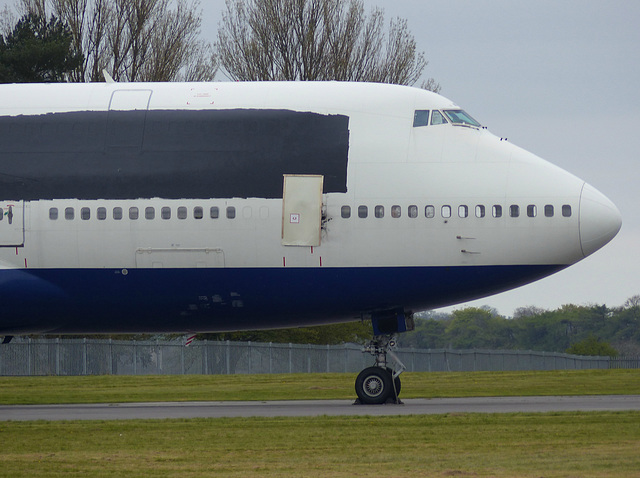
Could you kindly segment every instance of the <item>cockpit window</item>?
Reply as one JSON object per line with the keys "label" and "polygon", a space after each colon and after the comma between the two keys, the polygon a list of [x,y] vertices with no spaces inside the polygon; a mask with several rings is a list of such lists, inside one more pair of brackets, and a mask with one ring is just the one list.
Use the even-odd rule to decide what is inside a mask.
{"label": "cockpit window", "polygon": [[448,122],[447,121],[441,113],[440,111],[434,110],[431,116],[431,125],[436,125],[445,124]]}
{"label": "cockpit window", "polygon": [[429,110],[415,110],[413,127],[427,126],[428,125],[429,115]]}
{"label": "cockpit window", "polygon": [[445,110],[443,111],[446,116],[453,124],[471,126],[476,127],[480,127],[481,125],[464,111],[462,110]]}

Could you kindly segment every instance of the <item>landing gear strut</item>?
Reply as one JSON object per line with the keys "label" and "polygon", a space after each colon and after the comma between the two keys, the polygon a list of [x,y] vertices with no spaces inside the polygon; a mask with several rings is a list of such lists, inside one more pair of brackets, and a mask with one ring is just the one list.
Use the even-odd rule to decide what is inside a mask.
{"label": "landing gear strut", "polygon": [[402,403],[398,397],[401,388],[401,384],[399,376],[406,368],[394,352],[397,342],[397,333],[413,330],[413,320],[410,315],[406,316],[403,310],[395,310],[372,314],[372,323],[375,337],[363,348],[363,352],[369,353],[375,357],[375,365],[367,368],[360,372],[355,383],[355,388],[358,399],[355,403],[366,404]]}

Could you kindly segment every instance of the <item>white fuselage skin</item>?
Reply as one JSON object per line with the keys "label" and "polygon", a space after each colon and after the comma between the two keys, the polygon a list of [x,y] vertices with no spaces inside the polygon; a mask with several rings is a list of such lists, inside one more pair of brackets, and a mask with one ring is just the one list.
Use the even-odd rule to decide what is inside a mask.
{"label": "white fuselage skin", "polygon": [[[20,198],[2,198],[6,216],[7,204],[13,204],[17,221],[23,207],[24,233],[22,243],[0,248],[0,267],[6,269],[108,269],[221,267],[226,268],[323,268],[503,266],[520,265],[572,265],[614,238],[621,225],[619,212],[608,199],[580,179],[480,127],[448,123],[414,126],[415,112],[460,109],[444,97],[419,89],[387,85],[338,83],[233,83],[38,85],[9,85],[0,87],[0,116],[39,115],[57,112],[108,111],[114,91],[150,90],[148,105],[131,105],[130,109],[167,110],[242,109],[269,109],[349,116],[349,140],[346,193],[324,193],[322,200],[326,218],[319,246],[282,246],[282,199],[245,197],[183,199],[145,198],[80,200],[73,197],[19,202]],[[122,207],[123,219],[113,219],[113,209]],[[139,218],[130,220],[128,210],[137,206]],[[170,208],[170,218],[162,219],[161,208]],[[235,217],[227,218],[227,207],[235,207]],[[74,218],[64,219],[67,208],[73,208]],[[219,217],[211,218],[211,207],[218,207]],[[178,208],[186,208],[186,217],[179,217]],[[57,219],[51,219],[52,207],[58,211]],[[202,208],[203,214],[194,213],[195,208]]]}

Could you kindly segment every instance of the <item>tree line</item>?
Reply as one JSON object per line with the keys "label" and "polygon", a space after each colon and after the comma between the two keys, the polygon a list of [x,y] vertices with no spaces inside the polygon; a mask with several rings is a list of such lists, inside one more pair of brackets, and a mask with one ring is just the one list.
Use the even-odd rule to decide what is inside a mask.
{"label": "tree line", "polygon": [[[414,314],[415,330],[399,335],[399,346],[432,349],[450,348],[459,349],[527,350],[571,353],[579,355],[628,356],[640,356],[640,295],[636,295],[626,301],[622,306],[610,308],[605,305],[566,305],[554,310],[546,310],[532,306],[517,308],[512,318],[503,317],[489,307],[468,307],[448,313],[433,311]],[[371,338],[372,332],[370,320],[329,326],[263,331],[241,332],[199,335],[201,339],[285,343],[337,344],[344,343],[363,343]]]}
{"label": "tree line", "polygon": [[430,312],[416,317],[416,329],[400,337],[400,345],[405,346],[423,348],[486,349],[528,350],[554,352],[564,352],[588,355],[614,355],[640,356],[640,295],[636,295],[626,301],[624,305],[610,308],[605,305],[566,305],[554,310],[546,310],[531,306],[516,309],[513,318],[507,318],[486,307],[456,310],[449,314]]}
{"label": "tree line", "polygon": [[[373,8],[367,15],[363,0],[228,0],[213,44],[202,38],[202,11],[197,0],[17,0],[13,8],[5,7],[0,16],[0,82],[49,82],[53,81],[94,82],[105,80],[105,72],[116,81],[210,81],[220,69],[228,79],[238,81],[311,80],[366,81],[413,85],[419,81],[427,64],[424,53],[420,51],[405,19],[395,18],[386,25],[382,8]],[[438,92],[441,86],[431,78],[422,82],[421,87]]]}

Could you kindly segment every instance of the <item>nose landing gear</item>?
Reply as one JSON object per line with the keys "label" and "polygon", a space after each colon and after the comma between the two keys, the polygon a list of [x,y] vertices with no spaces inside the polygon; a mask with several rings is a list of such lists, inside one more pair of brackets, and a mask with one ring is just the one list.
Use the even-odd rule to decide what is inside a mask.
{"label": "nose landing gear", "polygon": [[355,390],[358,397],[356,404],[382,404],[387,403],[402,404],[398,397],[401,388],[401,384],[399,376],[406,368],[394,351],[397,344],[397,333],[413,330],[413,320],[410,314],[406,315],[402,309],[372,314],[372,323],[375,337],[363,348],[363,352],[369,353],[375,357],[375,365],[367,368],[360,372],[355,383]]}

